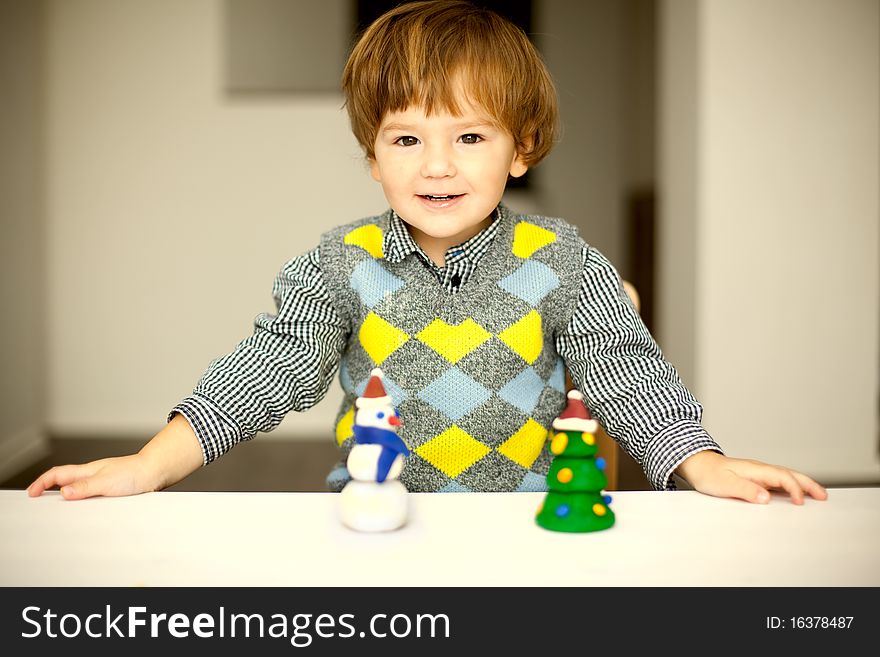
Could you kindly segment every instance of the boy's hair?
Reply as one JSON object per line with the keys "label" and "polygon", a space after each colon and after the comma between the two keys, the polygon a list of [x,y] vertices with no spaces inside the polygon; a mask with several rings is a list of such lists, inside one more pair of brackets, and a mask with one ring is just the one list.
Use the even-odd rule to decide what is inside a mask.
{"label": "boy's hair", "polygon": [[492,121],[512,135],[517,150],[526,165],[534,166],[548,154],[555,142],[558,128],[557,96],[551,77],[539,54],[522,30],[496,13],[461,0],[430,0],[403,4],[387,12],[370,25],[361,36],[350,54],[343,73],[342,86],[353,132],[369,159],[375,158],[374,145],[379,125],[387,112],[401,111],[412,105],[423,106],[428,115],[443,109],[456,116],[461,114],[455,100],[455,84],[460,80],[471,102],[485,110]]}

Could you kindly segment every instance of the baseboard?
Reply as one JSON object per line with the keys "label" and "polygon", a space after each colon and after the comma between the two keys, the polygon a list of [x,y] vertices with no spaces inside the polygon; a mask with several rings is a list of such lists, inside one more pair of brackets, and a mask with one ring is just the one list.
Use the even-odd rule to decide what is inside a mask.
{"label": "baseboard", "polygon": [[49,440],[44,429],[38,426],[32,426],[18,432],[6,438],[0,440],[0,481],[4,481],[19,472],[27,468],[41,459],[46,457],[50,452]]}
{"label": "baseboard", "polygon": [[[67,422],[49,422],[45,433],[54,440],[98,440],[137,439],[145,442],[151,438],[165,426],[164,422],[156,423],[133,422],[129,424],[67,421]],[[291,413],[292,419],[287,419],[274,431],[266,433],[259,433],[257,439],[263,442],[271,441],[286,442],[309,442],[315,440],[332,440],[334,435],[333,422],[297,422],[298,418],[295,413]]]}

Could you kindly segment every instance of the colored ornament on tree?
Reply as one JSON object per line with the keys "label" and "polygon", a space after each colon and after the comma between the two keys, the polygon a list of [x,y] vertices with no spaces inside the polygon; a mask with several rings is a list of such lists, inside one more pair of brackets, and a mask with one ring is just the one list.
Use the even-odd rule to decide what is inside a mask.
{"label": "colored ornament on tree", "polygon": [[586,532],[603,530],[612,526],[616,520],[610,507],[611,497],[604,494],[603,489],[608,483],[604,472],[605,462],[601,457],[595,458],[598,451],[595,434],[599,425],[590,415],[583,402],[583,398],[580,392],[573,390],[568,393],[567,406],[559,417],[555,419],[549,449],[554,456],[547,478],[549,490],[536,517],[537,525],[549,530],[567,532]]}

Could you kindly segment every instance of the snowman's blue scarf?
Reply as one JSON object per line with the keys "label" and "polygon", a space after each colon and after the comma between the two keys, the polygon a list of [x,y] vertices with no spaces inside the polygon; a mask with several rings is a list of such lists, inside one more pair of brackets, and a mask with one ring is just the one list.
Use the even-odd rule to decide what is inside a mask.
{"label": "snowman's blue scarf", "polygon": [[404,441],[393,431],[374,427],[354,425],[353,429],[356,442],[360,444],[377,444],[382,447],[377,466],[377,483],[384,482],[396,457],[399,453],[405,457],[410,453]]}

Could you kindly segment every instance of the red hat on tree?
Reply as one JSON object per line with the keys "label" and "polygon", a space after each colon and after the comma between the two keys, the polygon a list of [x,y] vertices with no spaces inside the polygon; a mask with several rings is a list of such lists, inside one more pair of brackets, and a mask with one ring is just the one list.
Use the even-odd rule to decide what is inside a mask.
{"label": "red hat on tree", "polygon": [[578,431],[584,433],[595,433],[598,429],[598,423],[591,416],[583,401],[583,395],[577,390],[570,390],[567,395],[567,403],[566,407],[563,411],[553,422],[553,428],[559,431]]}

